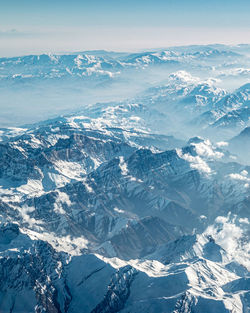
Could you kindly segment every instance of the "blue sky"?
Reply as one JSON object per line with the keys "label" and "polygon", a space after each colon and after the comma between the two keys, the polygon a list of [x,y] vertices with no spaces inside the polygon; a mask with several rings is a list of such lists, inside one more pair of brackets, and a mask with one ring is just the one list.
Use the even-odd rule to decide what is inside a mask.
{"label": "blue sky", "polygon": [[0,0],[0,55],[15,55],[31,53],[71,51],[93,49],[124,50],[137,50],[158,47],[164,47],[176,45],[218,43],[234,44],[239,43],[250,43],[250,1],[244,0],[233,1],[229,0],[154,0],[135,1],[129,0],[88,0],[67,0]]}

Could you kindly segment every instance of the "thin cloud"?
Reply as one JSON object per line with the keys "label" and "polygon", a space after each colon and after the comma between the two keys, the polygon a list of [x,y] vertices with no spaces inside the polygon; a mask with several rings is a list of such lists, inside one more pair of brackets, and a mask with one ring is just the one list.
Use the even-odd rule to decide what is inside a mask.
{"label": "thin cloud", "polygon": [[0,37],[10,38],[17,37],[24,37],[34,35],[30,32],[24,31],[20,31],[14,28],[13,29],[1,30],[0,31]]}

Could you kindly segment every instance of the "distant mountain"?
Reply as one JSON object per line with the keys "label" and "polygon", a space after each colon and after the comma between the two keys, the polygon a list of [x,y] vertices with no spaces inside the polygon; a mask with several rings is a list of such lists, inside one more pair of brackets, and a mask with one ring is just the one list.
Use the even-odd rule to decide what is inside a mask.
{"label": "distant mountain", "polygon": [[120,53],[101,50],[80,52],[68,54],[53,54],[29,55],[20,57],[4,58],[0,58],[0,64],[1,70],[0,81],[12,80],[13,81],[37,79],[41,78],[48,79],[60,79],[70,77],[85,79],[88,77],[112,77],[116,75],[120,75],[122,71],[135,68],[143,70],[145,66],[164,65],[168,66],[182,64],[193,62],[200,59],[205,58],[205,59],[223,57],[223,58],[241,56],[240,54],[232,51],[216,49],[212,47],[208,47],[204,50],[200,51],[185,51],[173,49],[163,50],[159,52],[155,51],[130,54],[128,53]]}
{"label": "distant mountain", "polygon": [[226,94],[222,97],[213,103],[213,108],[203,113],[199,116],[194,118],[192,122],[195,125],[200,128],[203,129],[202,134],[210,135],[213,137],[217,137],[223,138],[228,139],[241,130],[249,125],[250,118],[250,114],[249,99],[250,93],[249,84],[246,84],[229,94]]}
{"label": "distant mountain", "polygon": [[250,153],[250,127],[246,127],[238,136],[236,136],[229,141],[229,146],[228,146],[231,151],[239,156],[246,164],[250,165],[250,161],[249,157]]}

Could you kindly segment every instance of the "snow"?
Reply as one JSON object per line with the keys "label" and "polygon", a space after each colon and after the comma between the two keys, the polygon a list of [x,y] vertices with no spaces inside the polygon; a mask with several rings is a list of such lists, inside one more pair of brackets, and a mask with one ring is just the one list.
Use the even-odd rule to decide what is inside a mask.
{"label": "snow", "polygon": [[68,195],[67,194],[63,192],[57,191],[58,195],[56,202],[54,204],[54,208],[55,212],[60,214],[65,215],[66,213],[64,209],[63,208],[62,204],[64,203],[69,207],[71,204],[71,202]]}
{"label": "snow", "polygon": [[85,181],[87,180],[83,180],[82,182],[86,189],[89,193],[94,193],[94,191],[92,187]]}
{"label": "snow", "polygon": [[[47,139],[50,143],[51,145],[55,145],[58,141],[60,139],[68,139],[69,137],[69,136],[64,134],[60,134],[56,133],[58,134],[52,134],[47,137]],[[51,130],[54,132],[59,132],[60,130],[58,127],[57,129],[55,128]]]}
{"label": "snow", "polygon": [[18,192],[23,193],[30,196],[30,197],[33,196],[37,195],[42,194],[43,190],[43,186],[41,181],[40,180],[28,179],[28,182],[26,184],[22,185],[16,189]]}
{"label": "snow", "polygon": [[[87,174],[86,173],[86,170],[84,166],[80,163],[76,162],[65,161],[61,160],[57,160],[54,164],[56,169],[60,174],[60,176],[65,176],[63,177],[58,179],[61,179],[61,182],[63,186],[64,182],[69,182],[69,179],[80,180],[82,179],[83,175]],[[55,183],[57,182],[55,179]]]}
{"label": "snow", "polygon": [[125,213],[125,211],[116,207],[114,209],[115,212],[120,213]]}
{"label": "snow", "polygon": [[200,79],[197,77],[192,76],[192,75],[184,70],[180,70],[180,71],[173,73],[169,76],[170,78],[170,79],[179,81],[191,84],[196,84],[200,82]]}
{"label": "snow", "polygon": [[70,182],[70,178],[69,180],[66,176],[60,174],[48,172],[47,174],[49,178],[53,183],[54,181],[55,186],[57,187],[61,187],[65,185]]}
{"label": "snow", "polygon": [[30,217],[30,214],[28,213],[31,213],[35,211],[35,208],[33,207],[29,207],[25,205],[20,208],[18,208],[18,210],[22,218],[23,222],[28,224],[31,229],[41,229],[41,226],[45,223],[41,220],[40,220]]}
{"label": "snow", "polygon": [[119,166],[121,170],[121,174],[125,176],[128,175],[128,171],[126,162],[124,161],[124,157],[122,156],[120,157],[119,158]]}
{"label": "snow", "polygon": [[201,215],[200,218],[202,219],[206,219],[208,218],[204,215]]}
{"label": "snow", "polygon": [[83,251],[81,250],[89,248],[88,247],[88,240],[87,240],[83,237],[78,237],[64,236],[60,237],[53,233],[39,232],[34,231],[30,229],[22,228],[22,232],[26,234],[33,240],[42,240],[48,242],[56,251],[61,252],[65,252],[71,255],[71,256],[75,256],[82,255]]}
{"label": "snow", "polygon": [[246,177],[248,175],[248,171],[244,170],[242,170],[240,174],[241,174],[241,175]]}
{"label": "snow", "polygon": [[156,260],[141,260],[137,259],[125,261],[120,259],[116,257],[110,258],[103,257],[102,255],[96,254],[95,254],[97,257],[109,264],[113,267],[118,269],[123,267],[129,264],[130,265],[136,269],[146,274],[150,277],[161,277],[168,276],[169,274],[170,265],[165,265],[160,262]]}

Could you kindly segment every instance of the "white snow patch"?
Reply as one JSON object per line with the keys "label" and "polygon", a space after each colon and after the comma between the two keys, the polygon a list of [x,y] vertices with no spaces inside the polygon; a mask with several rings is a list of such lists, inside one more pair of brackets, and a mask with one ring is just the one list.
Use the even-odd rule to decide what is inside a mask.
{"label": "white snow patch", "polygon": [[198,83],[200,82],[200,79],[197,77],[192,76],[191,74],[183,70],[181,70],[171,74],[169,77],[172,81],[173,80],[179,81],[191,84]]}
{"label": "white snow patch", "polygon": [[71,204],[71,202],[68,195],[67,194],[63,192],[57,191],[58,195],[58,196],[55,203],[54,204],[54,209],[56,213],[59,213],[65,215],[63,214],[67,214],[66,213],[63,208],[62,204],[64,203],[68,206],[72,205]]}
{"label": "white snow patch", "polygon": [[124,158],[125,157],[121,156],[119,158],[119,166],[121,170],[121,174],[125,176],[128,174],[127,164],[125,163]]}
{"label": "white snow patch", "polygon": [[16,188],[16,189],[18,192],[26,194],[30,196],[34,195],[39,196],[37,195],[42,194],[43,190],[43,186],[41,181],[39,180],[28,179],[27,183],[24,185],[19,186],[21,187]]}
{"label": "white snow patch", "polygon": [[30,228],[39,228],[44,222],[40,220],[30,217],[29,213],[31,213],[35,211],[35,209],[34,207],[30,207],[25,205],[26,206],[21,207],[17,207],[20,214],[23,222],[28,224]]}
{"label": "white snow patch", "polygon": [[241,170],[241,175],[245,176],[245,178],[248,174],[249,173],[245,170],[243,170],[242,172]]}
{"label": "white snow patch", "polygon": [[202,219],[206,219],[208,218],[204,215],[201,215],[200,218]]}
{"label": "white snow patch", "polygon": [[23,229],[23,232],[27,234],[32,240],[42,240],[47,242],[52,245],[52,246],[56,251],[61,252],[65,252],[73,256],[82,255],[82,249],[87,249],[88,247],[88,240],[83,237],[72,237],[68,235],[68,236],[59,237],[59,236],[53,233],[40,232],[36,232],[32,230],[28,229]]}
{"label": "white snow patch", "polygon": [[115,212],[120,213],[125,213],[125,211],[120,209],[116,207],[114,209]]}
{"label": "white snow patch", "polygon": [[55,162],[55,167],[58,172],[62,175],[70,179],[81,180],[84,175],[86,175],[86,170],[84,167],[84,165],[77,162],[72,162],[60,160]]}
{"label": "white snow patch", "polygon": [[83,183],[86,189],[89,193],[94,193],[94,191],[92,187],[88,185],[88,184],[84,179]]}

